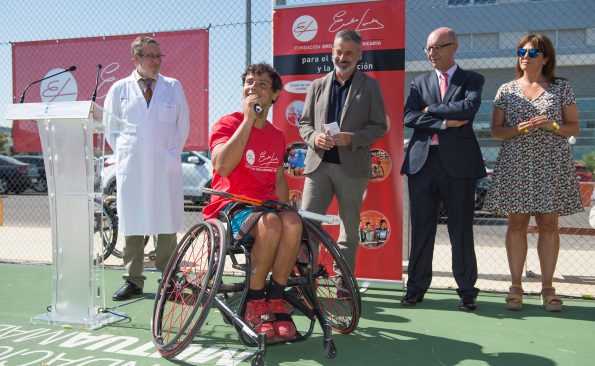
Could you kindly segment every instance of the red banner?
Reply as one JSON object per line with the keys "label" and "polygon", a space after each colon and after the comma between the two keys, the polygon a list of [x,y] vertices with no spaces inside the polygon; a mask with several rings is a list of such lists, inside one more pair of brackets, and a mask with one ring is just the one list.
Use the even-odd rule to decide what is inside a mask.
{"label": "red banner", "polygon": [[[25,102],[44,102],[86,100],[91,100],[96,81],[97,64],[102,64],[96,102],[102,106],[106,95],[113,82],[130,75],[135,67],[131,59],[130,47],[133,40],[141,34],[115,36],[15,43],[13,49],[13,101],[18,103],[18,97],[30,82],[43,78],[68,68],[72,65],[76,66],[76,71],[68,72],[34,85],[27,92]],[[201,150],[208,146],[208,62],[209,39],[207,30],[191,30],[146,35],[157,39],[164,55],[161,73],[179,80],[184,88],[190,109],[190,132],[184,150]],[[29,121],[18,121],[13,124],[14,149],[18,152],[40,152],[41,148],[36,123]]]}
{"label": "red banner", "polygon": [[[403,114],[405,23],[405,0],[388,0],[294,7],[276,7],[273,14],[274,65],[283,78],[284,90],[274,106],[274,124],[285,132],[289,146],[285,163],[290,189],[290,199],[299,204],[303,185],[303,163],[307,149],[300,136],[296,125],[301,115],[307,90],[312,80],[323,76],[334,69],[331,58],[334,36],[338,31],[345,29],[357,29],[362,37],[363,58],[358,65],[359,69],[379,81],[382,90],[389,122],[389,128],[385,136],[373,145],[371,160],[373,175],[364,198],[360,226],[360,247],[357,255],[356,276],[361,279],[386,280],[402,280],[402,182],[399,171],[403,156]],[[325,226],[332,236],[338,237],[338,226]],[[327,214],[337,214],[337,205],[334,200]]]}

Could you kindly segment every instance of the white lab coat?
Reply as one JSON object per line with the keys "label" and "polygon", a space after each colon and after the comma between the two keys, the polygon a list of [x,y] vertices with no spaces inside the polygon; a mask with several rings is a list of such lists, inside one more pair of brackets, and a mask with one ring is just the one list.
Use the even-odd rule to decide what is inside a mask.
{"label": "white lab coat", "polygon": [[113,115],[137,127],[134,133],[107,133],[106,137],[116,156],[117,203],[119,220],[119,232],[125,235],[153,235],[163,233],[174,233],[184,229],[183,191],[182,178],[181,153],[189,132],[189,108],[181,84],[175,79],[158,75],[149,108],[146,102],[133,72],[131,76],[115,82],[110,89],[105,99],[104,108]]}

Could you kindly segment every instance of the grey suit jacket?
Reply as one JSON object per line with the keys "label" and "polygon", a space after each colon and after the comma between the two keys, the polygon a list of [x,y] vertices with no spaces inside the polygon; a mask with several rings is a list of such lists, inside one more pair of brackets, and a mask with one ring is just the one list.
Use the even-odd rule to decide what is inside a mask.
{"label": "grey suit jacket", "polygon": [[[341,132],[352,132],[351,146],[339,147],[339,154],[342,168],[346,175],[353,177],[371,177],[370,145],[383,136],[387,128],[387,122],[384,102],[378,82],[356,69],[352,82],[341,116],[340,127]],[[306,96],[303,114],[299,124],[299,133],[309,148],[306,156],[304,174],[314,172],[321,162],[325,151],[315,147],[315,138],[317,134],[324,131],[323,125],[327,122],[328,106],[330,95],[333,71],[325,76],[314,81],[310,86]]]}

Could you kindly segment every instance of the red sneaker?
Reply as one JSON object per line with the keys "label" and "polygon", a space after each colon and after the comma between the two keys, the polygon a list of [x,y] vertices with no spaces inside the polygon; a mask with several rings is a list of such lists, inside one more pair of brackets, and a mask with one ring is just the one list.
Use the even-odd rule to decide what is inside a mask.
{"label": "red sneaker", "polygon": [[268,300],[269,306],[274,315],[275,320],[273,324],[275,335],[284,340],[290,340],[296,337],[296,328],[290,314],[290,306],[285,300],[281,299],[271,299],[273,300]]}
{"label": "red sneaker", "polygon": [[273,325],[273,315],[269,306],[265,299],[258,300],[251,300],[247,302],[244,320],[253,328],[256,333],[264,333],[268,342],[273,339],[275,335],[275,331]]}

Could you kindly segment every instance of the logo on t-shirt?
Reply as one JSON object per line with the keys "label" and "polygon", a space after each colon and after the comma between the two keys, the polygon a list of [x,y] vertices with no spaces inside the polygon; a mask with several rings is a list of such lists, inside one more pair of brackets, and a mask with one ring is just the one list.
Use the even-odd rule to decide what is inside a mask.
{"label": "logo on t-shirt", "polygon": [[245,156],[247,162],[251,165],[253,165],[255,160],[255,155],[254,151],[250,149],[251,150],[247,150]]}
{"label": "logo on t-shirt", "polygon": [[256,154],[252,149],[246,151],[245,157],[246,163],[246,168],[247,168],[253,171],[270,172],[275,173],[280,163],[279,159],[274,152],[269,155],[266,150],[261,151],[257,157]]}

